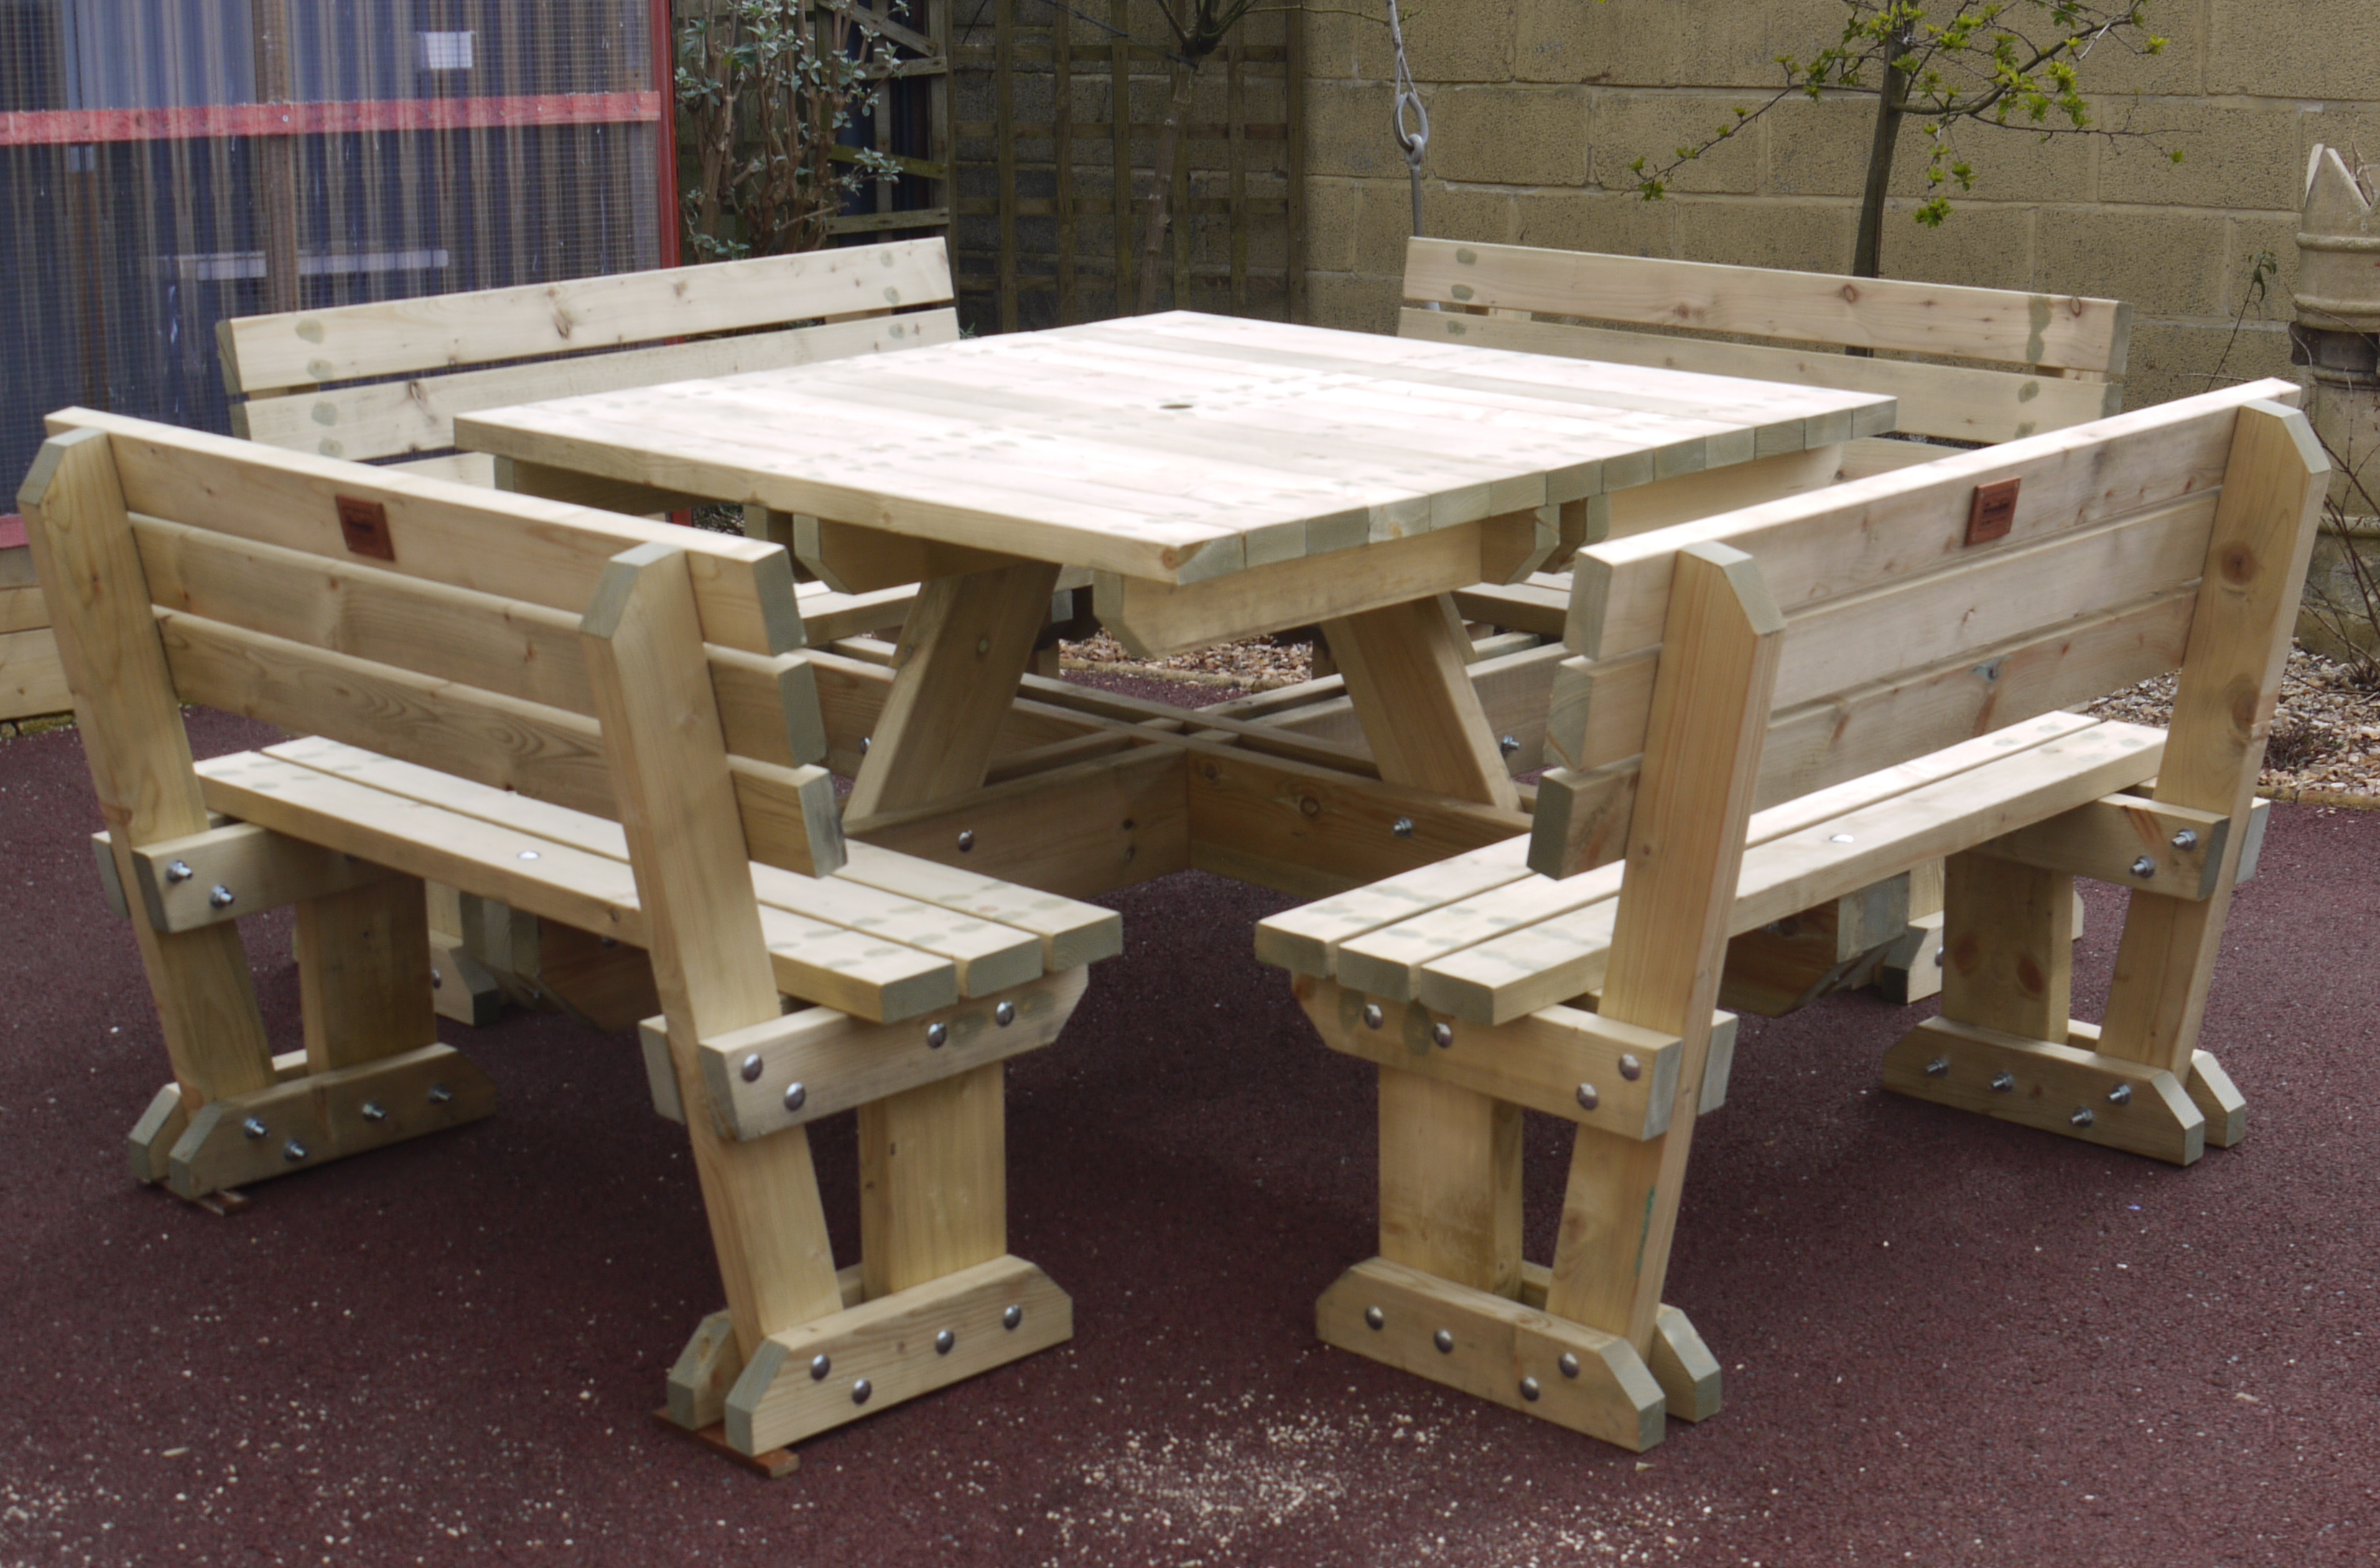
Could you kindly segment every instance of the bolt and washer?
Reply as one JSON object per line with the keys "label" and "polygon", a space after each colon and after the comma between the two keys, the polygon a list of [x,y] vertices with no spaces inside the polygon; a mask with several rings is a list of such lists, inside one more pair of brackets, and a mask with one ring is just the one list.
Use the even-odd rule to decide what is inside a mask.
{"label": "bolt and washer", "polygon": [[449,1087],[442,1083],[434,1083],[428,1091],[428,1100],[431,1104],[442,1105],[451,1102],[454,1098],[453,1092]]}
{"label": "bolt and washer", "polygon": [[1582,1083],[1576,1088],[1575,1096],[1578,1103],[1582,1109],[1591,1111],[1596,1109],[1599,1103],[1599,1093],[1592,1083]]}
{"label": "bolt and washer", "polygon": [[855,1405],[863,1405],[868,1403],[872,1394],[872,1384],[868,1379],[862,1378],[853,1382],[850,1398]]}
{"label": "bolt and washer", "polygon": [[947,1043],[949,1031],[947,1023],[939,1021],[929,1025],[926,1033],[927,1043],[930,1049],[940,1049]]}
{"label": "bolt and washer", "polygon": [[1521,749],[1521,744],[1515,735],[1508,734],[1500,737],[1498,744],[1501,754],[1508,757],[1516,753]]}
{"label": "bolt and washer", "polygon": [[1949,1070],[1949,1063],[1947,1056],[1937,1056],[1927,1063],[1924,1070],[1926,1076],[1937,1077],[1946,1076]]}
{"label": "bolt and washer", "polygon": [[810,1364],[810,1374],[814,1380],[822,1380],[830,1375],[832,1370],[832,1360],[828,1355],[822,1353],[814,1356]]}
{"label": "bolt and washer", "polygon": [[797,1112],[803,1108],[807,1099],[806,1086],[797,1082],[788,1086],[783,1096],[783,1106],[789,1112]]}
{"label": "bolt and washer", "polygon": [[2012,1092],[2015,1086],[2015,1080],[2012,1074],[2003,1070],[1993,1077],[1989,1086],[1993,1091],[2002,1093]]}
{"label": "bolt and washer", "polygon": [[1629,1081],[1635,1081],[1641,1076],[1643,1066],[1641,1061],[1633,1053],[1624,1053],[1619,1059],[1618,1067],[1622,1077]]}
{"label": "bolt and washer", "polygon": [[177,859],[169,863],[165,870],[166,879],[169,882],[177,884],[191,879],[195,873],[187,861]]}
{"label": "bolt and washer", "polygon": [[1017,1329],[1021,1324],[1024,1315],[1021,1305],[1011,1305],[1003,1310],[1002,1320],[1004,1328],[1011,1331]]}
{"label": "bolt and washer", "polygon": [[2178,851],[2188,852],[2195,848],[2199,841],[2195,830],[2185,828],[2177,832],[2170,840],[2172,847]]}
{"label": "bolt and washer", "polygon": [[1453,1042],[1453,1031],[1450,1023],[1442,1021],[1434,1024],[1432,1030],[1433,1042],[1439,1049],[1451,1049]]}
{"label": "bolt and washer", "polygon": [[438,969],[433,967],[431,973],[431,981],[433,991],[443,989],[443,973]]}
{"label": "bolt and washer", "polygon": [[1385,1328],[1385,1314],[1382,1308],[1376,1305],[1366,1307],[1364,1319],[1367,1327],[1376,1331]]}
{"label": "bolt and washer", "polygon": [[293,1138],[285,1143],[283,1151],[285,1161],[294,1163],[302,1161],[308,1158],[309,1149],[299,1141]]}
{"label": "bolt and washer", "polygon": [[1410,818],[1400,818],[1395,820],[1391,826],[1392,834],[1400,838],[1411,838],[1415,832],[1415,824]]}
{"label": "bolt and washer", "polygon": [[962,853],[971,852],[975,843],[975,834],[972,829],[961,830],[957,839],[957,846]]}
{"label": "bolt and washer", "polygon": [[1558,1360],[1558,1368],[1566,1379],[1576,1379],[1580,1374],[1580,1363],[1576,1354],[1565,1351]]}
{"label": "bolt and washer", "polygon": [[1362,1016],[1365,1026],[1368,1028],[1376,1030],[1380,1029],[1384,1023],[1384,1015],[1382,1009],[1376,1003],[1366,1003],[1363,1009]]}
{"label": "bolt and washer", "polygon": [[937,1333],[935,1340],[935,1347],[938,1354],[946,1355],[952,1352],[955,1344],[954,1331],[945,1329]]}
{"label": "bolt and washer", "polygon": [[1521,1379],[1519,1385],[1519,1391],[1525,1401],[1535,1403],[1540,1398],[1541,1390],[1537,1380],[1531,1375]]}
{"label": "bolt and washer", "polygon": [[1006,1027],[1013,1024],[1016,1015],[1016,1009],[1013,1001],[1002,1001],[994,1009],[994,1019],[996,1027]]}
{"label": "bolt and washer", "polygon": [[209,895],[209,902],[212,906],[219,909],[230,907],[236,901],[236,895],[226,885],[217,884],[211,889]]}
{"label": "bolt and washer", "polygon": [[2155,865],[2153,859],[2145,855],[2134,859],[2130,868],[2131,874],[2144,880],[2153,879],[2155,871]]}
{"label": "bolt and washer", "polygon": [[385,1120],[387,1115],[384,1106],[375,1100],[368,1100],[360,1107],[360,1114],[369,1122],[376,1124]]}
{"label": "bolt and washer", "polygon": [[1449,1330],[1441,1329],[1433,1333],[1433,1343],[1441,1354],[1451,1354],[1454,1347],[1454,1337]]}
{"label": "bolt and washer", "polygon": [[242,1129],[245,1136],[251,1141],[260,1140],[267,1135],[267,1125],[256,1117],[249,1117],[242,1123]]}
{"label": "bolt and washer", "polygon": [[2077,1128],[2087,1128],[2095,1124],[2095,1113],[2087,1107],[2076,1109],[2069,1117],[2070,1124]]}
{"label": "bolt and washer", "polygon": [[2132,1097],[2132,1089],[2131,1084],[2118,1084],[2107,1092],[2107,1099],[2109,1103],[2119,1106],[2129,1104]]}
{"label": "bolt and washer", "polygon": [[740,1064],[740,1076],[746,1083],[757,1082],[762,1074],[764,1065],[762,1057],[756,1051],[747,1054]]}

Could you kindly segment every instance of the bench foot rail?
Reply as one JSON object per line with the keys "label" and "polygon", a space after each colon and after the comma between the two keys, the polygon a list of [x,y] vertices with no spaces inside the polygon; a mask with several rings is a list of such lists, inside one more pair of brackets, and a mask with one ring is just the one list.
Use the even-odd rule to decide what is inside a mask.
{"label": "bench foot rail", "polygon": [[1636,1453],[1651,1448],[1665,1436],[1665,1390],[1654,1372],[1627,1341],[1548,1314],[1539,1307],[1461,1285],[1377,1257],[1347,1271],[1321,1296],[1317,1308],[1318,1335],[1329,1343]]}
{"label": "bench foot rail", "polygon": [[2168,1071],[2096,1052],[2096,1030],[2088,1025],[2074,1025],[2067,1043],[2033,1039],[1938,1017],[1920,1024],[1886,1053],[1884,1086],[1894,1092],[2182,1165],[2199,1160],[2207,1140],[2208,1120],[2182,1082]]}
{"label": "bench foot rail", "polygon": [[724,1435],[738,1453],[754,1454],[792,1443],[1065,1342],[1073,1337],[1072,1300],[1037,1267],[1009,1254],[769,1335],[737,1378],[724,1401]]}

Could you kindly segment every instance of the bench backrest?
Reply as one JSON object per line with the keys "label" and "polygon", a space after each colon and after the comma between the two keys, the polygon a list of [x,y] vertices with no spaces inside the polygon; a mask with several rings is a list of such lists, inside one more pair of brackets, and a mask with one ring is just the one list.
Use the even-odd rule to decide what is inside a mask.
{"label": "bench backrest", "polygon": [[[2131,307],[2110,300],[1531,248],[1415,238],[1409,242],[1400,335],[1889,395],[1900,399],[1900,429],[1907,433],[1996,444],[2100,419],[2118,411],[2129,335]],[[1699,333],[1986,363],[1951,365],[1683,336]],[[1541,321],[1539,316],[1618,323],[1626,330]]]}
{"label": "bench backrest", "polygon": [[[2282,572],[2293,548],[2301,579],[2311,522],[2274,515],[2281,469],[2299,462],[2316,474],[2325,467],[2298,419],[2285,421],[2300,445],[2281,456],[2234,445],[2244,406],[2296,403],[2294,384],[2269,380],[1590,547],[1578,553],[1565,640],[1576,655],[1556,675],[1548,747],[1576,772],[1624,779],[1644,749],[1679,552],[1717,542],[1750,554],[1786,623],[1754,809],[1795,798],[2183,666],[2224,656],[2193,628],[2207,575]],[[2245,563],[2239,541],[2258,529],[2283,543]],[[2295,587],[2276,614],[2294,615]]]}
{"label": "bench backrest", "polygon": [[[25,484],[28,519],[54,540],[44,575],[107,598],[121,638],[152,619],[170,691],[158,692],[155,654],[133,647],[67,649],[70,675],[80,659],[84,682],[129,687],[188,769],[176,700],[234,711],[579,810],[622,820],[620,759],[605,735],[582,624],[614,558],[643,545],[685,555],[694,619],[685,659],[706,665],[749,857],[804,873],[825,874],[843,858],[830,778],[816,766],[826,743],[783,548],[76,408],[51,416],[52,439]],[[159,735],[134,733],[93,739],[147,756],[155,767]]]}
{"label": "bench backrest", "polygon": [[[557,397],[760,370],[957,340],[953,286],[942,240],[936,238],[223,321],[218,340],[227,389],[249,399],[232,410],[237,433],[275,446],[359,461],[451,449],[455,414]],[[493,466],[485,456],[461,454],[424,465],[444,476],[489,483]]]}

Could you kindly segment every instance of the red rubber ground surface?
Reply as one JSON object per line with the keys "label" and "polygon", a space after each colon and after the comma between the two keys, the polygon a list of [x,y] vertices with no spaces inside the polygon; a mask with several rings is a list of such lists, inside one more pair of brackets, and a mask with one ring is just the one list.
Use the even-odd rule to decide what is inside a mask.
{"label": "red rubber ground surface", "polygon": [[[1249,924],[1279,899],[1193,875],[1121,894],[1129,952],[1102,967],[1067,1035],[1011,1069],[1012,1244],[1075,1295],[1074,1343],[807,1444],[797,1476],[763,1482],[653,1428],[665,1367],[718,1294],[680,1133],[650,1113],[634,1044],[538,1015],[448,1032],[498,1080],[504,1108],[476,1126],[257,1188],[247,1214],[221,1221],[127,1180],[121,1137],[166,1072],[131,938],[101,904],[83,835],[97,824],[74,735],[0,744],[0,869],[11,889],[0,999],[0,1564],[353,1562],[1104,1563],[2347,1563],[2380,1557],[2380,1230],[2374,1185],[2380,1098],[2380,816],[2277,808],[2260,880],[2240,892],[2205,1034],[2250,1100],[2250,1140],[2183,1172],[1880,1094],[1879,1052],[1922,1012],[1843,998],[1745,1031],[1727,1108],[1702,1124],[1668,1298],[1687,1309],[1727,1368],[1726,1410],[1639,1459],[1318,1346],[1311,1306],[1339,1270],[1374,1251],[1369,1070],[1318,1048],[1280,977],[1249,958]],[[297,1039],[285,922],[259,918],[249,942],[277,1039]],[[1561,1128],[1531,1123],[1531,1253],[1545,1256],[1559,1193]],[[848,1121],[817,1140],[846,1260],[856,1206]],[[2120,907],[2095,888],[2077,1009],[2090,1015]],[[199,715],[202,752],[254,743],[252,727]]]}

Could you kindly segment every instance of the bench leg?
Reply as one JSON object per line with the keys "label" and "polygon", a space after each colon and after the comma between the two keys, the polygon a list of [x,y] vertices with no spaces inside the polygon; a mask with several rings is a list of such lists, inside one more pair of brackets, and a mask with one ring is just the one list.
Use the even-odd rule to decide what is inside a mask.
{"label": "bench leg", "polygon": [[1382,1258],[1467,1288],[1508,1299],[1518,1296],[1522,1281],[1522,1108],[1459,1086],[1384,1066],[1379,1069],[1379,1246]]}

